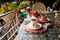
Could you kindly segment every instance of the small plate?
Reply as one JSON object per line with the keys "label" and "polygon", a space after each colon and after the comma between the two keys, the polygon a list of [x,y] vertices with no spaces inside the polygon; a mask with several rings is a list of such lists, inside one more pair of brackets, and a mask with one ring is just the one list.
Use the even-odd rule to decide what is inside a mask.
{"label": "small plate", "polygon": [[42,25],[38,23],[39,27],[35,28],[35,27],[29,24],[28,24],[24,26],[30,29],[39,29],[43,26]]}

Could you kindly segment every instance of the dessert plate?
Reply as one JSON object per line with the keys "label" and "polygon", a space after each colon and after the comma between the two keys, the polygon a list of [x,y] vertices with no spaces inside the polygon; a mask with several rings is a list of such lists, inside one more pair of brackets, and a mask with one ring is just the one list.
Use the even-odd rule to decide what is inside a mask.
{"label": "dessert plate", "polygon": [[39,26],[38,27],[34,27],[34,26],[29,24],[25,25],[24,24],[25,28],[32,29],[39,29],[43,26],[42,25],[38,23]]}

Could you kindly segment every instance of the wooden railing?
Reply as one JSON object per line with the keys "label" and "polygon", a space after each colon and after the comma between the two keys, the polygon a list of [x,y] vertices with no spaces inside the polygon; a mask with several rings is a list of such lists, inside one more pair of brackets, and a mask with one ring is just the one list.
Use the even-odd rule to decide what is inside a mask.
{"label": "wooden railing", "polygon": [[[0,40],[14,40],[14,38],[16,37],[17,34],[18,34],[18,30],[19,30],[20,24],[21,21],[23,21],[23,17],[22,17],[22,14],[19,13],[17,13],[17,11],[16,12],[12,12],[12,14],[13,14],[12,16],[10,15],[12,17],[11,20],[8,20],[5,25],[2,27],[2,37],[0,38]],[[13,15],[15,15],[13,16]],[[8,15],[9,15],[9,14]],[[21,18],[21,19],[20,19]]]}

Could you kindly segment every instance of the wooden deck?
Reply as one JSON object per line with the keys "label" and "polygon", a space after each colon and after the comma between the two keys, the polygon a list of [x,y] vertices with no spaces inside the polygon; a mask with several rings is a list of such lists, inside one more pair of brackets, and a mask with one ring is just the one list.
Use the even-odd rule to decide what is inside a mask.
{"label": "wooden deck", "polygon": [[20,40],[19,35],[19,33],[15,38],[14,40]]}

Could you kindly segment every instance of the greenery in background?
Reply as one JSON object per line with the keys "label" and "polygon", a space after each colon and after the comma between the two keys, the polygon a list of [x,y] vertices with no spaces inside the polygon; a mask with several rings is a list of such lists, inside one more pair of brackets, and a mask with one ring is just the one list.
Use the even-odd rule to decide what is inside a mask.
{"label": "greenery in background", "polygon": [[8,5],[5,3],[4,2],[1,6],[0,11],[1,9],[0,14],[5,13],[9,11],[8,9]]}
{"label": "greenery in background", "polygon": [[8,10],[10,11],[16,9],[18,5],[11,2],[12,3],[8,3]]}
{"label": "greenery in background", "polygon": [[0,10],[0,14],[6,13],[6,12],[17,9],[17,5],[18,6],[16,2],[16,4],[12,2],[6,2],[8,3],[3,3],[1,6]]}
{"label": "greenery in background", "polygon": [[1,11],[2,9],[4,14],[5,13],[9,11],[9,10],[4,7],[4,5],[2,5],[1,7]]}
{"label": "greenery in background", "polygon": [[18,9],[26,8],[28,6],[24,3],[20,2],[19,7],[18,5]]}
{"label": "greenery in background", "polygon": [[[29,1],[25,2],[21,2],[19,3],[7,2],[2,4],[0,10],[0,14],[2,14],[8,12],[12,10],[19,9],[26,8],[26,7],[31,5],[31,2]],[[33,0],[32,3],[33,5]]]}

